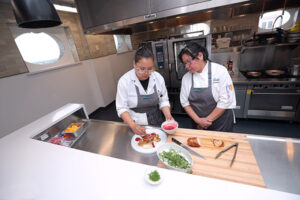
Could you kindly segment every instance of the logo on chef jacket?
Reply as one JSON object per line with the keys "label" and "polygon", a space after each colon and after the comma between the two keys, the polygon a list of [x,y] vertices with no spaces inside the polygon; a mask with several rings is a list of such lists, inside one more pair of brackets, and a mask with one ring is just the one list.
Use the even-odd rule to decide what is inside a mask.
{"label": "logo on chef jacket", "polygon": [[220,79],[218,78],[213,78],[213,83],[219,83],[220,81]]}
{"label": "logo on chef jacket", "polygon": [[151,97],[147,96],[143,96],[141,97],[144,101],[144,99],[149,99]]}
{"label": "logo on chef jacket", "polygon": [[234,90],[233,89],[233,84],[229,84],[226,86],[226,90],[228,99],[230,99],[230,91]]}

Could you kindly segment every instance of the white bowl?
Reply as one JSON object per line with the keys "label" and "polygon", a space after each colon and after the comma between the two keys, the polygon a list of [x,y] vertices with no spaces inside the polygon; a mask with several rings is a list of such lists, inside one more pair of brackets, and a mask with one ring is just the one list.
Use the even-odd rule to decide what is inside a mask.
{"label": "white bowl", "polygon": [[[170,121],[166,121],[161,124],[161,129],[165,132],[169,134],[173,134],[178,128],[178,122],[177,122],[173,120],[168,120]],[[172,124],[170,123],[175,124],[176,124],[176,128],[169,130],[164,129],[163,127],[168,124]]]}
{"label": "white bowl", "polygon": [[[163,178],[159,170],[158,169],[153,167],[154,168],[150,168],[146,170],[145,174],[145,178],[146,182],[152,185],[157,185],[161,183],[163,179]],[[157,182],[152,181],[149,177],[149,174],[154,171],[156,170],[159,174],[160,176],[160,180],[156,181]]]}
{"label": "white bowl", "polygon": [[[193,159],[189,152],[185,149],[181,147],[178,145],[168,143],[161,145],[157,150],[157,155],[160,161],[164,163],[164,164],[167,168],[172,169],[178,171],[187,173],[190,172],[191,168],[193,164]],[[170,149],[171,148],[172,148],[178,152],[181,155],[189,162],[191,167],[186,169],[177,168],[169,165],[166,161],[163,161],[159,154],[164,151],[169,151]]]}

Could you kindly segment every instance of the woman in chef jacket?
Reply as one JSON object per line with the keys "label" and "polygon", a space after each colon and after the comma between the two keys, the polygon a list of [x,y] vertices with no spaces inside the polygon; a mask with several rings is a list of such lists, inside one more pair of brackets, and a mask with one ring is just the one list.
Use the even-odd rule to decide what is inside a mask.
{"label": "woman in chef jacket", "polygon": [[157,72],[153,71],[154,65],[154,58],[151,50],[144,46],[141,46],[136,52],[133,64],[133,69],[124,74],[119,80],[118,85],[116,99],[116,107],[119,118],[120,117],[128,124],[135,134],[144,135],[145,133],[145,128],[140,125],[147,125],[160,126],[163,121],[173,119],[173,118],[170,112],[170,103],[169,103],[167,91],[163,77]]}
{"label": "woman in chef jacket", "polygon": [[231,132],[233,128],[234,118],[234,114],[232,109],[236,107],[236,99],[232,81],[227,69],[223,66],[216,63],[211,62],[208,57],[208,52],[206,48],[201,46],[196,43],[191,43],[182,49],[178,57],[185,66],[188,71],[183,77],[180,95],[180,100],[183,107],[187,113],[193,120],[195,122],[195,126],[200,129],[205,129],[219,131]]}

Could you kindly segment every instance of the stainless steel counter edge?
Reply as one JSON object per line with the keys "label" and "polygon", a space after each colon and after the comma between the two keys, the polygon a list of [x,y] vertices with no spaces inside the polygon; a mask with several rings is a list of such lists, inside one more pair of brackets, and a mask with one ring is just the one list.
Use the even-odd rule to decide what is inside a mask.
{"label": "stainless steel counter edge", "polygon": [[300,140],[298,139],[278,137],[267,136],[259,135],[246,135],[249,141],[257,162],[261,172],[267,188],[282,191],[291,193],[300,194]]}

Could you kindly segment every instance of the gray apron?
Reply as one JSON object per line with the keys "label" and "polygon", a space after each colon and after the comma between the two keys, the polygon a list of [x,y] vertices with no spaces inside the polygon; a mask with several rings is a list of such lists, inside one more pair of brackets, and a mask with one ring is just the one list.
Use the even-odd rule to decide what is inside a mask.
{"label": "gray apron", "polygon": [[159,108],[159,97],[157,93],[157,89],[155,84],[154,87],[154,93],[149,95],[141,95],[137,86],[135,85],[138,100],[137,105],[137,107],[135,108],[131,108],[134,112],[141,113],[146,113],[148,122],[148,125],[158,126],[162,126],[161,125],[165,120],[164,116],[162,112]]}
{"label": "gray apron", "polygon": [[[216,108],[217,104],[213,97],[212,91],[211,70],[211,62],[209,62],[208,65],[208,87],[206,88],[194,88],[194,84],[193,73],[192,76],[192,85],[190,93],[188,99],[191,106],[198,116],[202,118],[202,117],[206,117]],[[219,131],[232,132],[233,128],[233,113],[232,109],[226,109],[226,111],[217,119],[216,119],[208,129],[209,130]]]}

